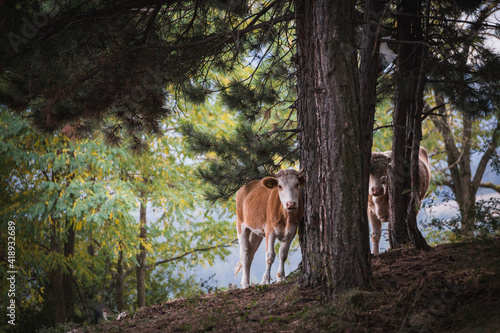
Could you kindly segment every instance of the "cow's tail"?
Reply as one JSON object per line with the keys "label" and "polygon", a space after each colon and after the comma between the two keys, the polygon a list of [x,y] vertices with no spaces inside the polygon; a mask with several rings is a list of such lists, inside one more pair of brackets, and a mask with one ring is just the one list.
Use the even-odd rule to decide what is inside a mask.
{"label": "cow's tail", "polygon": [[235,265],[237,266],[234,268],[235,273],[234,276],[235,278],[241,269],[242,267],[242,266],[241,262],[239,262]]}

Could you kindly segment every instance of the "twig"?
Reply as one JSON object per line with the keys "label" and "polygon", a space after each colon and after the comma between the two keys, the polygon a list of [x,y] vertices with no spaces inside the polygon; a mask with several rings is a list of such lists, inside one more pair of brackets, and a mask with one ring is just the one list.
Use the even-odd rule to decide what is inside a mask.
{"label": "twig", "polygon": [[447,104],[445,103],[439,105],[434,107],[427,111],[422,113],[422,121],[426,119],[429,115],[442,116],[444,115],[438,113],[434,113],[432,112],[443,107]]}

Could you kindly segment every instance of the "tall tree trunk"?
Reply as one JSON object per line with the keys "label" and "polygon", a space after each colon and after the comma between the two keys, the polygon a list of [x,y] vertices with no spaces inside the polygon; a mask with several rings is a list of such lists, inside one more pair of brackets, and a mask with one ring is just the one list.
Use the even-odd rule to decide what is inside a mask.
{"label": "tall tree trunk", "polygon": [[458,194],[460,195],[462,204],[460,208],[461,218],[462,218],[461,229],[462,234],[467,235],[473,235],[475,227],[475,208],[476,190],[474,190],[472,182],[471,157],[471,152],[472,122],[471,115],[464,111],[463,118],[463,131],[461,160],[459,161],[461,170],[462,193]]}
{"label": "tall tree trunk", "polygon": [[145,281],[146,259],[146,250],[143,244],[146,240],[147,235],[146,230],[146,212],[147,204],[145,201],[144,195],[141,192],[140,203],[140,230],[139,241],[140,239],[139,253],[137,256],[138,265],[136,269],[137,291],[137,305],[139,308],[145,306]]}
{"label": "tall tree trunk", "polygon": [[[364,167],[365,173],[365,182],[367,185],[369,175],[370,161],[373,139],[373,133],[374,119],[376,108],[376,93],[377,81],[379,74],[379,55],[378,30],[378,25],[380,20],[383,7],[382,1],[376,0],[366,0],[365,3],[364,23],[361,42],[359,75],[360,87],[361,121],[363,138],[362,141],[365,158],[365,163]],[[368,197],[368,187],[365,188],[367,192],[366,197]]]}
{"label": "tall tree trunk", "polygon": [[411,144],[412,149],[411,154],[411,187],[410,202],[407,209],[407,228],[410,241],[416,249],[425,250],[430,248],[425,239],[419,230],[417,224],[417,216],[421,206],[420,179],[420,143],[422,139],[422,113],[424,97],[425,78],[424,67],[424,62],[426,51],[425,47],[419,46],[418,49],[421,53],[420,64],[420,69],[418,73],[417,87],[415,101],[415,105],[412,110],[413,112],[409,118],[410,127],[412,130],[406,140]]}
{"label": "tall tree trunk", "polygon": [[116,302],[118,311],[123,311],[125,307],[124,298],[124,282],[125,276],[123,264],[123,250],[120,248],[117,266],[116,287]]}
{"label": "tall tree trunk", "polygon": [[[373,140],[373,130],[376,107],[376,93],[377,81],[379,74],[379,49],[380,45],[377,41],[379,40],[378,31],[379,22],[382,18],[383,2],[378,0],[366,0],[365,3],[364,23],[361,41],[359,75],[360,87],[361,121],[363,140],[362,145],[362,149],[364,156],[364,163],[363,168],[364,174],[363,183],[369,184],[369,178],[371,155]],[[364,197],[368,198],[368,186],[366,186]]]}
{"label": "tall tree trunk", "polygon": [[73,222],[66,222],[67,228],[67,236],[66,241],[64,244],[64,252],[65,260],[67,261],[66,270],[63,275],[63,285],[64,297],[66,309],[66,319],[69,321],[73,320],[74,316],[74,298],[73,277],[73,273],[71,269],[71,262],[73,259],[75,248],[75,231]]}
{"label": "tall tree trunk", "polygon": [[415,208],[415,200],[412,201],[412,181],[418,185],[418,149],[421,136],[421,100],[423,92],[421,69],[423,60],[421,47],[418,43],[422,38],[420,13],[421,1],[403,0],[398,7],[402,15],[398,16],[397,34],[398,40],[405,42],[398,44],[398,52],[395,88],[395,97],[393,121],[394,130],[393,135],[392,159],[390,169],[389,186],[388,186],[390,214],[389,219],[389,236],[390,246],[394,248],[404,244],[410,243],[419,248],[427,248],[427,244],[417,227]]}
{"label": "tall tree trunk", "polygon": [[356,18],[354,9],[355,1],[296,1],[298,53],[298,97],[297,106],[301,135],[301,159],[307,175],[305,201],[305,234],[303,238],[303,284],[310,287],[321,286],[325,300],[331,300],[336,292],[355,287],[367,287],[371,278],[368,223],[366,209],[367,194],[364,167],[365,158],[362,128],[356,53],[357,49],[354,39]]}
{"label": "tall tree trunk", "polygon": [[[52,270],[49,275],[50,277],[51,298],[51,302],[53,307],[55,323],[61,323],[66,321],[66,308],[64,290],[64,283],[62,267],[58,266]],[[52,218],[51,232],[50,237],[50,248],[51,252],[61,253],[61,247],[58,235],[59,224],[57,218]]]}

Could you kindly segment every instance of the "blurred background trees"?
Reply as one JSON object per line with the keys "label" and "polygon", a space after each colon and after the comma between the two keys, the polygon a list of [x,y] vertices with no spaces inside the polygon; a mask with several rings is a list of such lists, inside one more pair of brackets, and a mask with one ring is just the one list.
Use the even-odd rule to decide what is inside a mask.
{"label": "blurred background trees", "polygon": [[[186,270],[199,265],[211,265],[216,258],[224,258],[233,240],[230,204],[209,205],[202,198],[202,186],[192,167],[194,156],[183,148],[181,134],[175,133],[176,123],[163,123],[165,130],[163,137],[149,138],[150,147],[138,156],[125,146],[113,147],[106,145],[101,133],[89,138],[70,138],[60,132],[40,133],[24,118],[3,108],[1,113],[2,161],[1,169],[4,199],[0,210],[3,221],[16,220],[16,251],[18,316],[22,319],[16,327],[20,330],[72,320],[90,320],[96,307],[103,303],[116,310],[131,310],[138,306],[149,305],[166,298],[192,295],[201,291],[195,276],[185,276]],[[3,290],[3,298],[8,294]]]}

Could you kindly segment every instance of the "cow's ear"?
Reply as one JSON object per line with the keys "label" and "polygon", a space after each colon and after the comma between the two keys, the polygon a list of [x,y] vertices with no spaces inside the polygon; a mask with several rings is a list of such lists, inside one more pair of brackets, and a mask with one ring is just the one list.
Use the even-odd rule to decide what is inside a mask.
{"label": "cow's ear", "polygon": [[302,175],[297,179],[299,179],[299,183],[300,187],[305,187],[305,177],[306,176]]}
{"label": "cow's ear", "polygon": [[262,180],[263,186],[269,189],[272,189],[278,185],[278,182],[276,178],[272,177],[266,177]]}

